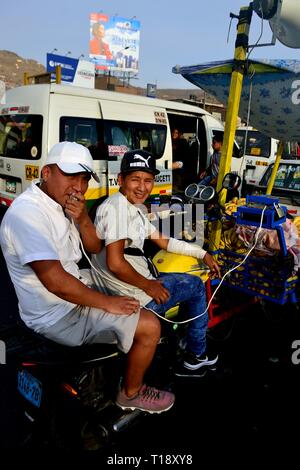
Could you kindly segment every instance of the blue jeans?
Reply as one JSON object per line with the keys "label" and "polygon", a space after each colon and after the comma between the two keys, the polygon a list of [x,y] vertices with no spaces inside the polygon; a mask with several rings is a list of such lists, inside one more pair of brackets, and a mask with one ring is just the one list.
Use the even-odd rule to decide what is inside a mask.
{"label": "blue jeans", "polygon": [[211,182],[214,178],[212,175],[208,175],[206,176],[201,180],[197,183],[205,186],[209,186]]}
{"label": "blue jeans", "polygon": [[[185,302],[187,309],[187,318],[192,318],[203,313],[206,308],[206,296],[205,287],[201,279],[196,276],[183,273],[169,273],[171,274],[160,273],[159,280],[161,280],[164,286],[170,292],[170,298],[166,303],[158,305],[153,299],[145,306],[162,316],[172,307],[181,302]],[[206,333],[208,322],[208,312],[194,320],[188,323],[187,340],[187,351],[200,355],[206,351]]]}

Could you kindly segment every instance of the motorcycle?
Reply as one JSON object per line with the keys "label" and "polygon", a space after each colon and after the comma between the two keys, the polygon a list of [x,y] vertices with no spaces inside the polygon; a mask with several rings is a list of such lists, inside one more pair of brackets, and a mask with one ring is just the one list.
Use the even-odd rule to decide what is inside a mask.
{"label": "motorcycle", "polygon": [[124,365],[124,354],[120,353],[115,345],[103,344],[74,347],[63,346],[53,342],[32,331],[19,321],[17,324],[1,331],[1,337],[6,345],[6,363],[14,373],[18,399],[17,408],[21,411],[19,427],[22,431],[18,448],[45,448],[71,450],[95,450],[104,449],[115,442],[117,435],[146,414],[142,410],[124,411],[113,403],[117,392]]}

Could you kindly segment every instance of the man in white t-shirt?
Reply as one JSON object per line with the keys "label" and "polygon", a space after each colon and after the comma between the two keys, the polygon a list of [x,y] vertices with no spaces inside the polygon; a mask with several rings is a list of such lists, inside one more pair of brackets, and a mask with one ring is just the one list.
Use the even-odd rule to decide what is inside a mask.
{"label": "man in white t-shirt", "polygon": [[203,376],[207,370],[216,364],[218,356],[208,357],[206,350],[206,335],[208,316],[206,312],[206,299],[204,285],[200,278],[187,274],[176,273],[160,274],[156,279],[142,251],[145,239],[149,238],[162,249],[175,253],[193,256],[202,259],[209,267],[213,273],[219,276],[220,272],[218,265],[210,254],[205,251],[198,245],[188,243],[164,236],[150,223],[143,210],[143,204],[150,194],[153,188],[155,175],[159,173],[156,167],[155,159],[150,153],[143,150],[133,150],[125,153],[121,163],[121,171],[118,178],[120,188],[119,192],[111,196],[101,204],[97,211],[95,223],[100,238],[105,241],[105,249],[93,257],[93,261],[101,273],[101,283],[105,284],[107,294],[131,295],[138,300],[142,306],[163,316],[168,309],[181,302],[185,302],[187,306],[187,311],[190,318],[198,317],[189,323],[186,341],[187,343],[183,366],[176,371],[176,375],[198,377]]}
{"label": "man in white t-shirt", "polygon": [[93,160],[87,148],[74,142],[60,142],[52,147],[42,170],[42,178],[39,184],[34,183],[15,200],[4,216],[0,232],[0,242],[7,265],[19,302],[20,316],[27,326],[46,337],[59,343],[71,346],[95,343],[116,343],[123,352],[129,353],[123,387],[119,394],[122,399],[117,399],[118,404],[125,408],[136,408],[152,412],[167,411],[174,404],[174,395],[169,392],[159,391],[142,383],[143,377],[153,358],[160,335],[160,324],[153,313],[140,308],[140,302],[131,296],[108,296],[95,287],[92,271],[79,269],[77,264],[81,258],[80,237],[85,249],[92,253],[100,252],[101,244],[94,226],[87,213],[84,196],[92,175],[99,183],[99,178],[93,171]]}

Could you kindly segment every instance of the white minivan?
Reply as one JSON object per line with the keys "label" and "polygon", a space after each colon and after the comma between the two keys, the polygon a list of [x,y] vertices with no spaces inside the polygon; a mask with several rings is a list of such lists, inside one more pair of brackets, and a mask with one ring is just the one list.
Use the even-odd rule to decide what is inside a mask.
{"label": "white minivan", "polygon": [[75,141],[88,147],[94,159],[94,168],[100,179],[100,183],[91,180],[86,196],[91,202],[117,190],[117,176],[123,154],[128,150],[140,148],[150,151],[155,155],[160,173],[156,178],[153,195],[172,194],[172,150],[171,131],[176,127],[181,130],[182,135],[188,142],[186,173],[190,181],[197,181],[199,172],[208,166],[211,153],[211,143],[214,132],[223,129],[222,123],[200,107],[181,103],[156,99],[122,93],[54,84],[38,84],[14,88],[6,92],[6,104],[0,105],[0,204],[8,206],[30,183],[34,179],[38,178],[48,151],[58,141]]}
{"label": "white minivan", "polygon": [[247,188],[249,188],[259,183],[267,167],[273,163],[276,158],[279,141],[270,137],[269,137],[252,127],[240,127],[236,130],[235,139],[241,150],[241,159],[233,159],[232,166],[232,170],[238,173],[242,177]]}

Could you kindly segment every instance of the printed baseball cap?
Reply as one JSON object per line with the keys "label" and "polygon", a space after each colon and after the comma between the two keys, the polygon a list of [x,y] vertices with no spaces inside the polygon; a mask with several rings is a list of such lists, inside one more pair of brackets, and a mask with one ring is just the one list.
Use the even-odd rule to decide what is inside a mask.
{"label": "printed baseball cap", "polygon": [[120,168],[121,173],[127,173],[135,171],[141,171],[151,173],[155,175],[159,174],[159,170],[156,169],[156,161],[152,154],[147,151],[139,149],[135,149],[137,150],[132,150],[125,153],[121,162],[121,170]]}
{"label": "printed baseball cap", "polygon": [[93,159],[91,155],[89,150],[84,146],[75,142],[64,141],[56,144],[51,148],[46,159],[45,165],[55,164],[65,173],[70,174],[74,174],[84,172],[90,173],[97,182],[100,182],[99,178],[93,170]]}

